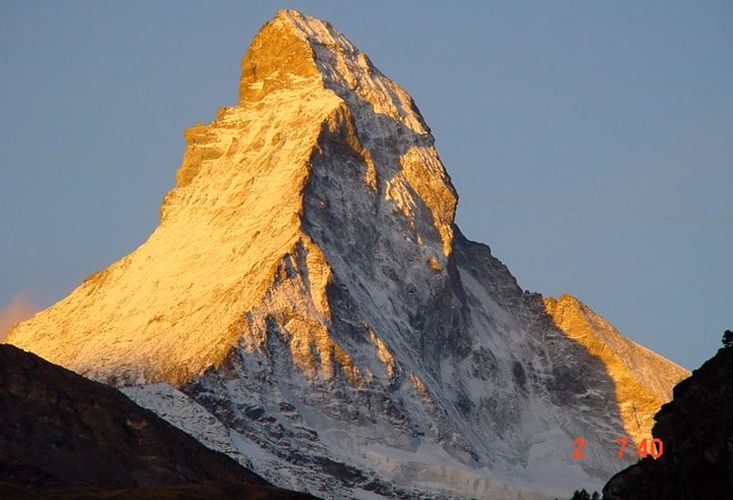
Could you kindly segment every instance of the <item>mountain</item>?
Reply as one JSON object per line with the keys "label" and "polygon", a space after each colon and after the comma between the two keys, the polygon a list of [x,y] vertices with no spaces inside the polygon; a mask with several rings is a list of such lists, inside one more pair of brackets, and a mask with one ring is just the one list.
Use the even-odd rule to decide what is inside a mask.
{"label": "mountain", "polygon": [[656,416],[652,434],[663,441],[663,455],[656,460],[649,457],[613,476],[603,490],[605,500],[671,500],[720,499],[733,497],[733,348],[722,348],[715,356],[693,372],[692,376],[675,386],[673,400],[663,406]]}
{"label": "mountain", "polygon": [[[454,223],[457,194],[435,148],[431,132],[409,94],[383,74],[347,38],[327,22],[284,9],[258,32],[242,61],[238,104],[220,109],[213,121],[186,130],[187,147],[173,188],[163,200],[159,227],[136,251],[90,277],[63,300],[9,331],[8,341],[90,377],[120,386],[129,396],[213,448],[225,452],[275,484],[325,497],[468,496],[487,498],[540,498],[566,495],[577,487],[597,488],[628,463],[616,458],[616,437],[647,433],[650,417],[687,371],[622,337],[611,326],[571,297],[554,302],[521,289],[508,269],[482,244],[468,240]],[[574,439],[585,439],[584,458],[573,458]]]}
{"label": "mountain", "polygon": [[588,306],[571,296],[565,295],[557,299],[549,297],[544,298],[546,310],[556,324],[571,338],[580,344],[592,355],[601,360],[614,383],[619,412],[626,435],[638,443],[651,436],[654,415],[660,407],[670,399],[670,383],[685,377],[688,373],[646,348],[637,344],[620,334],[607,320],[595,313]]}
{"label": "mountain", "polygon": [[261,498],[306,498],[306,496],[273,487],[223,454],[212,451],[147,410],[141,408],[115,389],[89,380],[10,345],[0,345],[0,498],[47,496],[65,498],[109,497],[116,490],[125,489],[129,496],[141,498],[154,491],[198,491],[200,498],[215,498],[217,488],[246,492]]}

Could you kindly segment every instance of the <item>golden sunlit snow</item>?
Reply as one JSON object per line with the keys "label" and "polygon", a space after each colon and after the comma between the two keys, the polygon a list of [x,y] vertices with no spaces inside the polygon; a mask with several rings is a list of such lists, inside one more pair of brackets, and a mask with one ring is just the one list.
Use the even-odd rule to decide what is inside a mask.
{"label": "golden sunlit snow", "polygon": [[558,299],[548,297],[544,298],[546,309],[558,327],[568,336],[583,346],[594,356],[601,360],[614,384],[621,419],[627,433],[636,443],[640,443],[642,439],[651,437],[651,430],[654,423],[653,418],[661,406],[672,398],[672,388],[681,380],[689,376],[689,371],[621,335],[610,323],[577,299],[569,295],[563,295]]}
{"label": "golden sunlit snow", "polygon": [[[349,357],[328,334],[330,314],[326,291],[331,272],[324,254],[301,229],[303,194],[309,179],[310,157],[319,150],[319,138],[324,131],[340,134],[368,166],[363,178],[375,195],[394,198],[408,217],[417,200],[430,210],[443,242],[443,261],[450,252],[456,197],[433,147],[413,147],[397,159],[403,170],[383,182],[381,191],[370,153],[357,139],[349,105],[323,83],[353,86],[375,110],[422,134],[426,129],[406,92],[371,66],[367,58],[344,38],[336,39],[323,21],[307,18],[293,11],[282,11],[258,33],[243,60],[239,105],[220,109],[214,122],[195,125],[186,131],[187,146],[176,179],[176,187],[167,194],[161,208],[161,223],[146,242],[126,257],[90,277],[64,299],[11,331],[7,341],[93,378],[124,383],[163,381],[178,384],[219,363],[239,342],[254,350],[261,345],[265,316],[278,316],[286,328],[293,359],[307,374],[331,375],[336,365],[357,377]],[[307,35],[315,33],[326,42],[334,58],[318,65]],[[290,262],[297,273],[280,277],[282,262]],[[376,341],[375,348],[389,365],[383,345]],[[299,251],[305,259],[297,263]]]}

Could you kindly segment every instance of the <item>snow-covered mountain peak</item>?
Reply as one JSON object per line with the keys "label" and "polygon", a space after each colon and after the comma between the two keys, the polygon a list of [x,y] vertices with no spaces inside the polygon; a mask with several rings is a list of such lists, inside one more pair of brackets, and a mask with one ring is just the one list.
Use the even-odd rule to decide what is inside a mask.
{"label": "snow-covered mountain peak", "polygon": [[329,133],[340,135],[339,140],[356,153],[358,162],[366,164],[365,183],[379,195],[391,200],[414,223],[420,209],[427,208],[433,227],[438,230],[445,256],[451,252],[452,228],[457,200],[457,195],[433,146],[434,140],[411,96],[396,83],[382,74],[360,50],[328,22],[304,15],[295,10],[283,9],[259,31],[243,59],[240,86],[240,106],[246,107],[273,93],[303,91],[304,99],[314,99],[318,92],[312,87],[320,85],[343,100],[340,108],[328,121]]}
{"label": "snow-covered mountain peak", "polygon": [[[266,322],[278,308],[293,361],[310,375],[333,375],[335,367],[348,371],[352,361],[327,331],[333,319],[327,288],[338,282],[376,291],[386,279],[414,300],[401,314],[436,293],[436,282],[446,283],[448,258],[452,250],[456,194],[410,96],[379,72],[344,36],[322,21],[284,9],[256,35],[243,61],[242,98],[236,106],[221,108],[211,124],[197,124],[186,131],[187,145],[174,188],[167,194],[161,208],[161,225],[131,254],[85,280],[71,295],[10,332],[9,340],[78,371],[106,380],[183,382],[220,363],[237,344],[258,350],[266,340]],[[398,307],[381,294],[379,300],[362,297],[386,311]]]}
{"label": "snow-covered mountain peak", "polygon": [[261,28],[243,59],[240,83],[240,101],[255,100],[270,92],[285,88],[292,88],[314,79],[322,80],[324,86],[331,89],[351,103],[360,101],[371,106],[374,112],[381,114],[399,122],[417,134],[426,134],[429,130],[409,94],[397,84],[382,74],[371,62],[367,55],[354,46],[341,32],[326,21],[305,15],[296,10],[282,8],[273,19]]}
{"label": "snow-covered mountain peak", "polygon": [[[434,140],[409,95],[375,68],[364,54],[328,23],[285,9],[259,31],[242,62],[239,101],[220,110],[212,123],[195,125],[186,131],[186,148],[176,182],[162,204],[160,224],[140,248],[87,279],[66,298],[10,331],[8,341],[83,374],[128,388],[130,396],[279,485],[306,490],[327,497],[434,497],[539,498],[544,493],[563,496],[572,487],[601,485],[620,465],[615,455],[604,450],[627,431],[628,407],[643,425],[630,436],[637,437],[677,379],[685,374],[626,339],[577,302],[558,304],[522,290],[508,269],[482,244],[467,240],[454,223],[457,195],[434,146]],[[575,437],[584,435],[593,451],[581,464],[566,449]],[[637,389],[617,396],[617,381],[631,381]],[[620,366],[616,379],[604,365],[611,360]],[[612,359],[596,355],[595,348],[618,353]],[[663,374],[656,378],[644,376],[648,369]],[[595,339],[586,346],[577,336]]]}

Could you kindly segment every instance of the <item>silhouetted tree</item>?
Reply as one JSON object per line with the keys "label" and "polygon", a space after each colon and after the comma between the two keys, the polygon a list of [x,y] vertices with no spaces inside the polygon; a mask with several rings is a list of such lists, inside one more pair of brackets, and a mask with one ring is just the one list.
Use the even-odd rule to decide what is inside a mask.
{"label": "silhouetted tree", "polygon": [[733,347],[733,331],[729,330],[726,330],[723,335],[722,339],[723,347],[728,348]]}
{"label": "silhouetted tree", "polygon": [[600,495],[597,491],[594,491],[592,495],[591,496],[591,500],[601,500]]}
{"label": "silhouetted tree", "polygon": [[571,500],[591,500],[591,495],[584,489],[580,489],[582,490],[577,490],[575,491]]}

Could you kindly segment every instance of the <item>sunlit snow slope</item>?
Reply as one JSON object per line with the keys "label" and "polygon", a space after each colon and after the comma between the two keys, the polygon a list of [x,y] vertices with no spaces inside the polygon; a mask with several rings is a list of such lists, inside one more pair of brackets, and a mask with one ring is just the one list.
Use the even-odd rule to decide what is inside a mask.
{"label": "sunlit snow slope", "polygon": [[[221,449],[276,484],[330,498],[419,495],[494,498],[539,498],[566,495],[577,487],[599,488],[612,474],[634,461],[617,459],[617,436],[641,437],[648,429],[650,418],[686,371],[629,341],[584,306],[560,303],[524,291],[487,246],[467,240],[454,224],[457,196],[435,148],[433,137],[409,94],[374,67],[369,59],[328,23],[285,9],[258,32],[242,62],[239,103],[221,109],[213,122],[186,131],[187,147],[174,187],[163,200],[160,225],[139,249],[91,277],[65,299],[11,330],[8,341],[88,376],[124,387],[130,396],[214,448]],[[572,459],[573,438],[586,439],[586,459]],[[641,424],[629,428],[629,407]]]}

